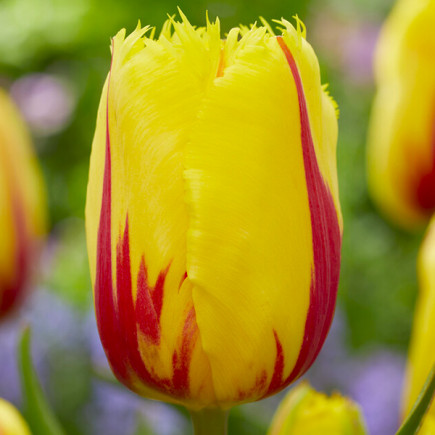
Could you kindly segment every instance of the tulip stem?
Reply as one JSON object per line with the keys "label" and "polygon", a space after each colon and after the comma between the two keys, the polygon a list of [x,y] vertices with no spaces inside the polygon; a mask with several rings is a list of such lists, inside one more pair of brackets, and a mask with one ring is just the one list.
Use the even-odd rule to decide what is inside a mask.
{"label": "tulip stem", "polygon": [[194,435],[227,435],[227,427],[229,411],[214,408],[212,409],[203,409],[199,411],[194,411],[190,410],[192,420],[194,429]]}

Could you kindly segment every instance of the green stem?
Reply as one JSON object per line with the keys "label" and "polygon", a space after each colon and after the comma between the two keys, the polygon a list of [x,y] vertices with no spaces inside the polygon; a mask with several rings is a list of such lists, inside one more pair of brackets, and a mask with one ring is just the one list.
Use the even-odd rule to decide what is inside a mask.
{"label": "green stem", "polygon": [[227,435],[227,427],[229,411],[214,408],[212,409],[205,409],[198,411],[190,411],[194,429],[194,435]]}
{"label": "green stem", "polygon": [[396,434],[397,435],[413,435],[417,433],[422,423],[426,413],[430,406],[435,394],[435,363],[431,371],[428,376],[425,384],[410,413]]}

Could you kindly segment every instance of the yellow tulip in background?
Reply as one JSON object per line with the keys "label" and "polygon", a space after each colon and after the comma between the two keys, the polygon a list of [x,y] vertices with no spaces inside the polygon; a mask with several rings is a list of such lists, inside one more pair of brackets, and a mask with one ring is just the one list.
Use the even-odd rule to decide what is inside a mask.
{"label": "yellow tulip in background", "polygon": [[317,392],[306,383],[302,383],[290,390],[281,403],[274,416],[267,435],[366,435],[366,430],[365,423],[360,409],[357,404],[346,398],[336,393],[329,397],[322,393]]}
{"label": "yellow tulip in background", "polygon": [[[415,315],[410,347],[407,374],[407,380],[404,398],[403,417],[406,417],[410,411],[420,392],[431,369],[435,363],[435,216],[432,221],[420,251],[418,262],[418,270],[420,286],[420,293],[418,299]],[[435,433],[435,403],[432,403],[424,422],[421,434],[431,434]]]}
{"label": "yellow tulip in background", "polygon": [[124,29],[113,38],[111,67],[102,94],[92,150],[86,208],[86,230],[98,328],[105,352],[116,377],[132,390],[147,397],[182,404],[194,411],[210,408],[227,409],[236,404],[258,400],[279,391],[308,370],[322,347],[333,317],[340,266],[341,224],[335,157],[337,126],[335,105],[321,85],[318,62],[299,21],[296,29],[284,19],[277,37],[268,25],[235,28],[221,41],[219,21],[195,30],[181,13],[182,21],[167,20],[158,39],[149,27],[139,28],[126,38]]}
{"label": "yellow tulip in background", "polygon": [[368,160],[369,182],[373,196],[386,215],[397,224],[408,229],[413,229],[427,222],[435,210],[435,14],[435,0],[400,0],[393,10],[384,27],[377,47],[376,66],[376,77],[378,89],[373,108],[369,136]]}
{"label": "yellow tulip in background", "polygon": [[1,398],[0,399],[0,435],[31,435],[30,430],[27,424],[21,415],[13,405]]}
{"label": "yellow tulip in background", "polygon": [[39,168],[28,133],[16,107],[5,93],[0,90],[0,226],[1,232],[0,255],[0,318],[6,315],[21,301],[26,289],[34,264],[38,241],[45,231],[46,217],[46,203],[43,182]]}

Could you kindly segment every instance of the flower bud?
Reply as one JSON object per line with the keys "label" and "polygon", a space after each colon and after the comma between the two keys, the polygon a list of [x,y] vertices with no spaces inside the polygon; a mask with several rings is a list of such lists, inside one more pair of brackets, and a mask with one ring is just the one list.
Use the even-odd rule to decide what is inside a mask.
{"label": "flower bud", "polygon": [[4,92],[0,90],[0,225],[1,231],[0,256],[0,318],[11,312],[21,301],[25,293],[34,263],[37,242],[44,232],[45,228],[45,209],[46,205],[42,179],[37,162],[28,133],[15,106]]}
{"label": "flower bud", "polygon": [[31,435],[30,429],[25,421],[21,415],[16,408],[4,399],[0,398],[0,435]]}
{"label": "flower bud", "polygon": [[[403,418],[408,415],[417,399],[425,383],[427,377],[435,362],[435,349],[434,345],[435,341],[435,217],[433,217],[424,241],[420,250],[418,262],[418,271],[420,290],[417,302],[409,351],[409,356],[405,389],[403,404]],[[432,416],[432,423],[426,423],[435,427],[434,421],[435,417],[435,402],[433,402],[427,414]],[[425,416],[425,420],[429,417]]]}
{"label": "flower bud", "polygon": [[362,435],[366,434],[365,423],[358,405],[347,398],[335,393],[329,397],[322,393],[318,392],[309,386],[309,384],[304,382],[292,389],[284,398],[275,414],[267,435]]}
{"label": "flower bud", "polygon": [[376,66],[377,93],[373,107],[369,134],[368,155],[368,175],[370,187],[374,198],[383,212],[397,224],[407,229],[414,229],[426,223],[435,210],[435,59],[435,2],[427,0],[400,0],[387,20],[382,30],[377,49]]}
{"label": "flower bud", "polygon": [[91,157],[86,209],[87,240],[99,333],[112,369],[119,380],[136,392],[149,397],[183,404],[189,408],[220,407],[261,399],[282,389],[309,369],[321,348],[333,318],[340,264],[341,226],[335,159],[337,124],[334,104],[321,85],[318,62],[299,21],[297,29],[283,19],[282,36],[275,36],[269,26],[232,29],[222,42],[218,21],[196,30],[182,14],[182,22],[167,21],[158,40],[145,36],[148,27],[136,29],[128,38],[122,30],[112,41],[112,64],[101,99]]}

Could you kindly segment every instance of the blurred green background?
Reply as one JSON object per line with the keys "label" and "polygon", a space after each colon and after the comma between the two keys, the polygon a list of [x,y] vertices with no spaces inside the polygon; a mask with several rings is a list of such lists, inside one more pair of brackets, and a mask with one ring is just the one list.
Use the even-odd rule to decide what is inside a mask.
{"label": "blurred green background", "polygon": [[[379,215],[368,195],[365,177],[365,148],[367,124],[373,95],[372,54],[380,26],[392,6],[392,0],[251,0],[181,1],[51,0],[1,0],[0,5],[0,85],[8,89],[19,106],[31,130],[43,170],[48,190],[51,232],[41,267],[41,296],[26,308],[34,322],[36,349],[39,341],[51,345],[42,346],[39,370],[50,399],[68,432],[80,434],[116,433],[95,423],[99,418],[109,420],[111,412],[103,407],[113,402],[113,415],[126,422],[121,433],[189,433],[184,417],[171,409],[146,401],[136,401],[116,387],[94,385],[92,367],[105,358],[95,357],[93,348],[98,345],[93,320],[92,296],[86,254],[83,219],[89,159],[98,103],[110,60],[109,41],[121,27],[133,31],[139,18],[143,24],[161,26],[168,14],[175,14],[178,5],[194,25],[204,25],[206,9],[212,19],[219,15],[223,32],[240,23],[252,23],[262,16],[269,19],[299,15],[307,25],[307,37],[319,57],[323,82],[327,83],[340,108],[338,154],[340,193],[344,218],[343,260],[339,294],[338,319],[312,375],[312,382],[324,389],[338,388],[360,400],[381,394],[376,388],[387,390],[391,394],[380,405],[392,416],[390,426],[397,423],[398,396],[417,289],[415,262],[422,234],[408,235],[394,228]],[[263,434],[278,399],[234,410],[231,422],[231,434]],[[388,426],[376,419],[376,412],[362,402],[372,433],[388,434]],[[19,394],[14,393],[0,375],[0,395],[19,403]],[[58,310],[59,323],[41,323],[41,317],[53,315],[53,310]],[[56,329],[70,328],[70,333],[57,337]],[[370,390],[371,381],[375,391],[364,392],[355,379]],[[13,325],[0,338],[13,334],[17,326]],[[383,388],[374,382],[389,376]],[[140,419],[131,416],[131,409],[140,410]],[[88,330],[92,330],[93,339],[87,340]],[[125,408],[125,415],[115,414]]]}

